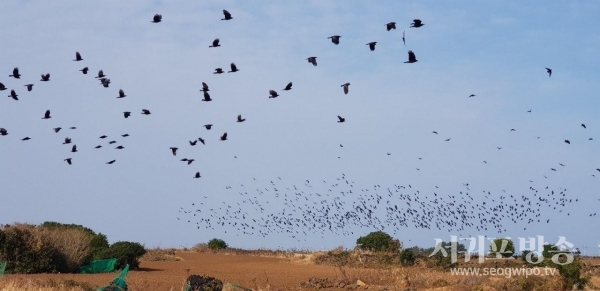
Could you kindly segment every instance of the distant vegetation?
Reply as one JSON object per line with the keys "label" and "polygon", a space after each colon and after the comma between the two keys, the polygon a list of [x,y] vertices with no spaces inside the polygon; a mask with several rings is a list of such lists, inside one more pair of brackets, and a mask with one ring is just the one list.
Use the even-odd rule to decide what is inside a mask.
{"label": "distant vegetation", "polygon": [[208,242],[207,246],[210,250],[214,250],[213,251],[226,249],[228,246],[226,242],[224,240],[215,238]]}
{"label": "distant vegetation", "polygon": [[128,264],[135,269],[139,266],[139,259],[145,252],[144,247],[138,243],[126,242],[120,242],[110,245],[105,235],[94,231],[84,226],[73,224],[63,224],[56,222],[45,222],[39,225],[18,223],[0,227],[0,261],[8,261],[6,273],[23,273],[27,274],[42,273],[76,273],[79,268],[95,259],[118,258],[118,269]]}

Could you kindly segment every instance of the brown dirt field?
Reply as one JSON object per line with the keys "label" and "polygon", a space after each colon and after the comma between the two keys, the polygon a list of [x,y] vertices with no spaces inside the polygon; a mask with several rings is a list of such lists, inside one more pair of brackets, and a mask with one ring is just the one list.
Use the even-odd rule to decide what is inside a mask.
{"label": "brown dirt field", "polygon": [[[263,257],[246,255],[232,255],[217,253],[178,252],[177,255],[183,260],[171,262],[140,262],[141,271],[130,271],[127,279],[130,290],[172,290],[181,290],[188,275],[188,268],[190,274],[206,275],[217,278],[223,281],[254,289],[265,289],[269,283],[271,290],[281,290],[298,289],[301,282],[307,281],[311,277],[336,279],[340,273],[331,267],[310,264],[294,263],[288,258]],[[5,275],[5,280],[29,279],[34,280],[53,280],[57,282],[64,280],[71,280],[90,283],[95,286],[101,286],[110,282],[118,273],[108,274],[47,274],[25,275]]]}

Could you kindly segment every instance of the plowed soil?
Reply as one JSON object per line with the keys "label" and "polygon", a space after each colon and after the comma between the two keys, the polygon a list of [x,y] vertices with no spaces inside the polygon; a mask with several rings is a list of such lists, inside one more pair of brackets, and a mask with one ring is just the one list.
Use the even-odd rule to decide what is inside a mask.
{"label": "plowed soil", "polygon": [[[268,284],[271,290],[298,290],[301,282],[305,282],[311,277],[327,278],[334,279],[338,278],[339,274],[335,269],[331,267],[302,263],[301,257],[289,258],[264,257],[260,256],[186,252],[176,253],[183,260],[171,262],[141,262],[140,271],[130,271],[127,278],[129,290],[157,291],[162,290],[181,290],[189,274],[207,275],[221,280],[225,283],[231,283],[251,289],[266,289]],[[95,286],[102,286],[110,282],[118,273],[108,274],[47,274],[25,275],[5,275],[5,279],[51,280],[58,282],[65,280],[71,280],[90,283]]]}

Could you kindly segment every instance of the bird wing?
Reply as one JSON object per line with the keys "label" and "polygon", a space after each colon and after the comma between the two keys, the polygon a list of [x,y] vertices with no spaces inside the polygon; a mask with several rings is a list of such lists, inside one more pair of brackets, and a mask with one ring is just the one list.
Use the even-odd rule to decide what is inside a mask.
{"label": "bird wing", "polygon": [[223,15],[224,13],[225,18],[230,18],[231,16],[230,12],[226,11],[228,10],[223,10]]}
{"label": "bird wing", "polygon": [[219,38],[215,39],[213,42],[213,46],[218,46],[219,42]]}
{"label": "bird wing", "polygon": [[409,57],[409,61],[416,61],[416,57],[413,51],[409,51],[408,53]]}

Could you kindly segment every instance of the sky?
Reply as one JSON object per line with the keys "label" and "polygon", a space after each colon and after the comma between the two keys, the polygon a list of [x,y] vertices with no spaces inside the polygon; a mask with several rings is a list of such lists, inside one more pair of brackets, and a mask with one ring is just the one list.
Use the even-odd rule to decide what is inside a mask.
{"label": "sky", "polygon": [[[600,135],[599,98],[600,36],[594,27],[600,27],[600,3],[593,1],[560,2],[416,1],[126,1],[6,1],[0,2],[2,51],[0,82],[20,95],[18,102],[5,96],[0,107],[0,126],[9,132],[0,138],[0,224],[56,222],[80,224],[107,235],[110,242],[135,241],[150,247],[188,247],[217,237],[238,248],[328,249],[342,245],[352,249],[358,237],[387,225],[387,231],[408,246],[434,247],[436,238],[450,241],[450,235],[530,237],[541,235],[552,244],[561,236],[588,253],[598,253],[600,238],[591,228],[599,223],[600,194]],[[506,217],[501,232],[470,227],[460,230],[415,227],[414,221],[391,232],[390,222],[377,225],[344,224],[337,232],[299,226],[296,233],[271,231],[259,236],[259,224],[251,235],[232,225],[267,220],[284,213],[300,218],[310,205],[346,202],[346,209],[367,195],[388,193],[387,189],[403,190],[383,199],[406,209],[406,197],[428,201],[438,196],[468,199],[480,207],[485,202],[512,206],[507,197],[535,199],[552,191],[571,201],[554,209],[543,205],[534,222]],[[111,82],[108,89],[98,84],[97,72],[102,69]],[[212,102],[202,102],[202,81],[209,85]],[[233,61],[240,72],[213,75],[216,67],[227,71]],[[188,142],[202,136],[207,145],[191,146]],[[418,63],[407,64],[409,49],[415,52]],[[9,77],[14,66],[20,68],[21,80]],[[408,28],[415,17],[423,21],[424,27]],[[65,136],[71,138],[78,152],[63,144]],[[224,8],[232,14],[233,20],[222,21]],[[396,21],[397,30],[387,31],[385,23]],[[50,82],[40,82],[40,74],[51,73]],[[154,13],[163,15],[161,23],[151,23]],[[384,221],[383,205],[374,213]],[[341,35],[339,46],[327,37]],[[269,90],[276,90],[281,96],[269,99]],[[347,96],[339,85],[351,83]],[[118,89],[123,89],[127,97],[118,100]],[[84,60],[75,62],[75,51],[80,52]],[[208,48],[219,37],[221,47]],[[305,59],[317,56],[317,67]],[[294,82],[291,91],[282,90],[288,82]],[[171,154],[170,147],[179,147],[176,158]],[[375,52],[365,44],[377,41]],[[132,111],[132,117],[123,119],[123,111]],[[41,119],[48,108],[53,118]],[[34,89],[29,93],[23,85],[32,83]],[[214,222],[230,214],[221,226]],[[189,166],[181,158],[194,158]],[[247,121],[235,122],[240,113]],[[510,210],[496,210],[510,217]],[[89,67],[87,76],[78,70]],[[338,114],[347,120],[338,124]],[[227,141],[218,140],[227,131]],[[354,189],[354,195],[339,194]],[[152,112],[142,116],[142,108]]]}

